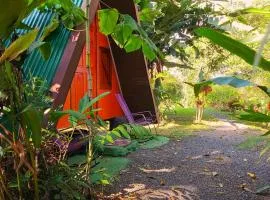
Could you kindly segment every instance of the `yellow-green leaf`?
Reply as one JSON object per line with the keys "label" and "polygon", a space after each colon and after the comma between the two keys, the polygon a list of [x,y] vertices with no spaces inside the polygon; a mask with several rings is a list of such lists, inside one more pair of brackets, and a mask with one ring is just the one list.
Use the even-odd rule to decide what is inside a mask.
{"label": "yellow-green leaf", "polygon": [[4,52],[0,58],[0,63],[2,63],[5,61],[10,61],[16,58],[22,53],[30,47],[31,45],[35,40],[38,34],[38,29],[35,29],[33,30],[22,36],[21,36],[10,45]]}

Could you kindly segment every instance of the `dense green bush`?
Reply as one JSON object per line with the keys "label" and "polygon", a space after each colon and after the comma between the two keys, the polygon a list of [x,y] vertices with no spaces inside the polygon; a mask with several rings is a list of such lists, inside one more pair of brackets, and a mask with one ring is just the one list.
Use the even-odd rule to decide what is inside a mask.
{"label": "dense green bush", "polygon": [[233,88],[229,86],[219,86],[215,85],[217,86],[213,86],[213,91],[207,95],[207,105],[213,107],[217,109],[224,110],[231,110],[236,108],[241,105],[240,100],[240,95],[237,89]]}
{"label": "dense green bush", "polygon": [[156,100],[161,110],[161,111],[173,109],[176,105],[181,105],[181,103],[180,103],[183,98],[182,88],[182,84],[172,75],[168,72],[164,72],[161,74],[159,74],[159,78],[158,76],[154,81],[154,92]]}

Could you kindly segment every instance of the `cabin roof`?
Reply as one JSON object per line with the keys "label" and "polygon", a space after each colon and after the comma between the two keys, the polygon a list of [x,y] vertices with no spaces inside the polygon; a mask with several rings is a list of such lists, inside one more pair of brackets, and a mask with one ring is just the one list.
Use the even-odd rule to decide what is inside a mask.
{"label": "cabin roof", "polygon": [[[51,54],[48,60],[45,60],[40,53],[39,50],[34,50],[27,58],[23,66],[24,74],[26,75],[26,79],[28,79],[32,76],[35,77],[39,77],[46,80],[50,85],[54,77],[58,66],[60,62],[69,39],[70,35],[70,31],[62,25],[49,37],[51,49]],[[35,9],[24,21],[24,23],[33,28],[38,28],[42,32],[46,26],[50,23],[50,21],[53,16],[53,14],[49,12],[41,12]],[[74,0],[74,3],[78,6],[82,5],[83,0]]]}

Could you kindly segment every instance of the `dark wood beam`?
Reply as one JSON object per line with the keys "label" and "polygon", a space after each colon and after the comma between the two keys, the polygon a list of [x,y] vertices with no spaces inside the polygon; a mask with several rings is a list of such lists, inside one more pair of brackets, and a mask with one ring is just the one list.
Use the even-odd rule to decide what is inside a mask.
{"label": "dark wood beam", "polygon": [[[58,67],[54,78],[52,82],[51,90],[52,94],[54,100],[53,107],[56,107],[64,104],[74,76],[78,64],[85,45],[86,31],[72,31],[70,35],[69,40],[63,54],[62,58]],[[92,0],[90,8],[90,24],[94,20],[99,4],[99,0]],[[77,28],[77,30],[81,30],[86,29],[84,25]],[[82,7],[85,8],[85,0]]]}

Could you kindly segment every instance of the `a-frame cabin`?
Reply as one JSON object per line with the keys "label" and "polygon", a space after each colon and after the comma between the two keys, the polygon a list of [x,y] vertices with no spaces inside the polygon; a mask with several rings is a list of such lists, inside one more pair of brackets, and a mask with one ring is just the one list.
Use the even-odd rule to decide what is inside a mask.
{"label": "a-frame cabin", "polygon": [[[134,19],[138,20],[137,10],[136,6],[132,0],[106,0],[101,2],[98,0],[92,0],[90,8],[90,18],[91,24],[90,33],[91,43],[90,41],[91,51],[91,68],[93,79],[92,83],[93,87],[93,97],[110,90],[110,94],[98,102],[97,107],[102,109],[98,114],[105,120],[123,116],[122,111],[115,97],[115,93],[122,93],[129,107],[132,112],[150,111],[157,116],[157,112],[153,95],[150,85],[146,61],[142,51],[137,51],[129,54],[117,46],[112,39],[107,37],[99,32],[97,14],[97,10],[105,7],[116,8],[121,13],[131,15]],[[50,41],[52,48],[51,56],[48,61],[43,60],[37,51],[32,53],[26,61],[24,65],[24,70],[25,74],[31,74],[31,76],[37,76],[47,80],[50,84],[54,100],[54,106],[63,105],[63,109],[77,109],[79,101],[86,93],[88,85],[87,73],[87,69],[85,65],[85,31],[70,31],[61,26],[53,34]],[[25,20],[28,25],[42,29],[47,25],[52,16],[50,13],[41,13],[36,11]],[[69,125],[67,118],[62,118],[58,124],[58,128],[68,127]],[[79,6],[84,6],[83,0],[77,0],[73,2]]]}

